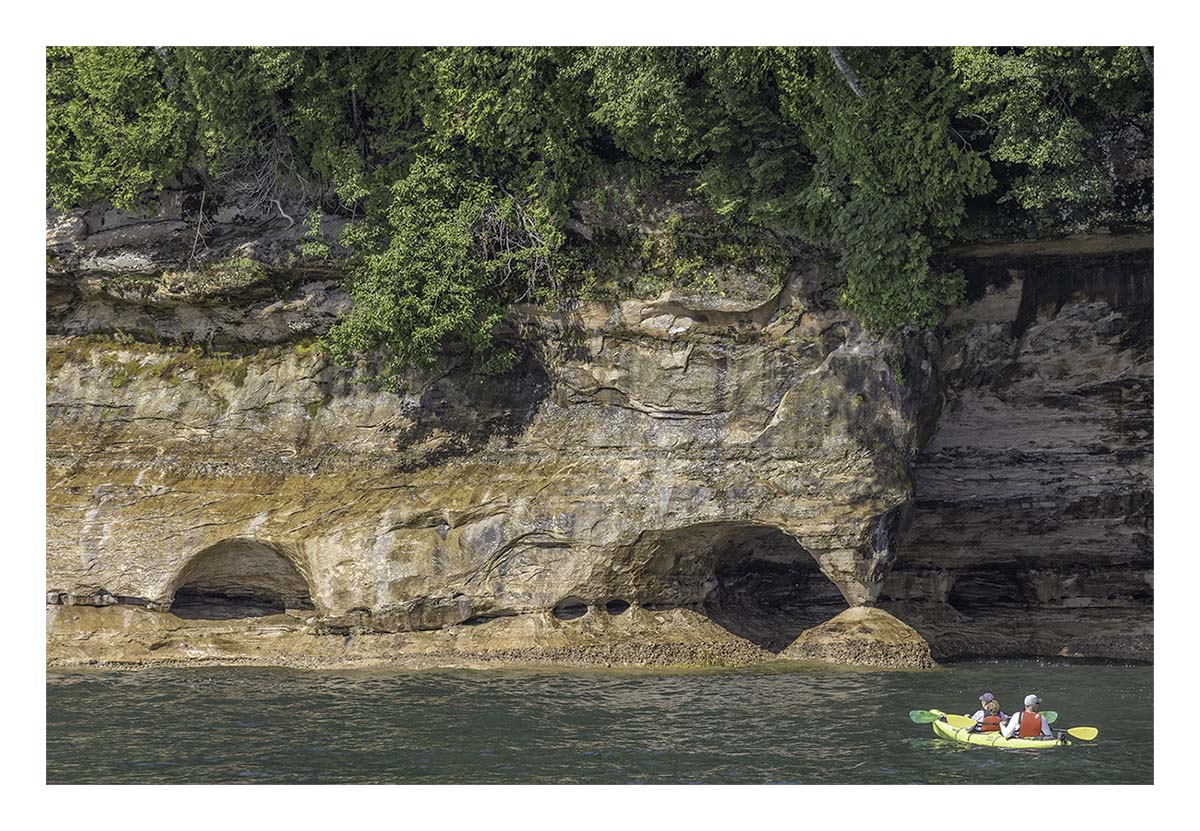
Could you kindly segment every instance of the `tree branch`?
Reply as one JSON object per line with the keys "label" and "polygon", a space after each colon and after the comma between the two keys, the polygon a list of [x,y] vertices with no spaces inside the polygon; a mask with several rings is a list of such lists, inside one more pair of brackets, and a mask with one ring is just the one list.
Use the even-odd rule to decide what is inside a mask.
{"label": "tree branch", "polygon": [[281,217],[287,219],[289,224],[288,224],[287,228],[291,228],[295,223],[295,219],[285,212],[282,207],[279,199],[272,199],[271,202],[273,202],[278,209]]}
{"label": "tree branch", "polygon": [[1152,60],[1149,48],[1144,46],[1137,47],[1138,48],[1143,58],[1145,63],[1153,75],[1153,67]]}
{"label": "tree branch", "polygon": [[203,211],[204,202],[206,195],[206,188],[202,191],[202,195],[199,210],[196,233],[194,239],[192,251],[188,263],[189,268],[191,268],[196,254],[196,249],[201,237],[201,227],[204,218]]}
{"label": "tree branch", "polygon": [[866,100],[867,96],[861,87],[859,79],[855,71],[846,59],[840,47],[830,46],[829,52],[835,65],[855,95],[862,100]]}

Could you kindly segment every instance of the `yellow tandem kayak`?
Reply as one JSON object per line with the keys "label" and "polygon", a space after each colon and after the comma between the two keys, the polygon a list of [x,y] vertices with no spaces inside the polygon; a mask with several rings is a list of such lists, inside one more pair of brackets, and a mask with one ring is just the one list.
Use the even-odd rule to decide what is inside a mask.
{"label": "yellow tandem kayak", "polygon": [[[1065,733],[1057,737],[1025,738],[1014,737],[1006,739],[999,732],[979,733],[974,732],[968,727],[954,727],[946,720],[931,721],[935,733],[938,737],[966,744],[1018,749],[1042,749],[1071,744]],[[930,711],[941,714],[939,710]]]}

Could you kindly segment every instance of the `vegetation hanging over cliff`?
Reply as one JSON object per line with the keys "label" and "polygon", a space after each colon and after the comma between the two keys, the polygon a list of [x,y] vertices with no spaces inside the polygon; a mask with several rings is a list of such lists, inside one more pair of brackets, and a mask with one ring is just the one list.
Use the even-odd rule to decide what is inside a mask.
{"label": "vegetation hanging over cliff", "polygon": [[[934,324],[941,308],[961,298],[962,278],[932,266],[934,252],[957,240],[1150,223],[1152,89],[1149,51],[1132,48],[886,48],[174,48],[49,48],[48,53],[48,198],[58,208],[104,199],[128,208],[167,182],[184,180],[245,208],[298,216],[326,210],[351,217],[341,242],[354,253],[349,281],[355,308],[328,334],[328,347],[337,360],[382,350],[388,375],[451,344],[468,349],[485,370],[501,368],[511,356],[493,347],[492,330],[514,301],[552,302],[587,292],[606,243],[579,222],[581,208],[632,183],[690,180],[720,221],[673,235],[663,279],[687,280],[693,263],[720,250],[733,261],[747,251],[772,262],[803,245],[834,250],[846,279],[840,300],[878,331]],[[319,255],[327,244],[314,224],[304,251]],[[642,262],[664,263],[659,244]]]}

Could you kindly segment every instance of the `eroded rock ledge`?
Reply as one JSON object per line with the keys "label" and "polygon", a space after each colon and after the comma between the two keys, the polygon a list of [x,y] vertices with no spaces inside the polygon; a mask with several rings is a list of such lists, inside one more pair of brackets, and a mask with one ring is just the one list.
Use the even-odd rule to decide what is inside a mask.
{"label": "eroded rock ledge", "polygon": [[916,630],[881,609],[868,607],[853,607],[842,612],[828,621],[805,631],[781,654],[782,658],[801,660],[814,660],[853,665],[914,668],[931,668],[935,665],[927,642]]}
{"label": "eroded rock ledge", "polygon": [[[483,633],[579,608],[633,607],[639,615],[675,612],[707,627],[723,649],[774,656],[806,627],[877,596],[912,496],[907,470],[917,414],[909,388],[896,383],[881,345],[821,298],[825,275],[817,264],[764,296],[732,298],[666,295],[652,300],[581,304],[567,312],[519,308],[511,324],[538,346],[507,378],[479,379],[450,361],[396,395],[359,384],[306,344],[326,320],[301,298],[266,301],[277,260],[261,273],[175,272],[184,251],[167,226],[139,231],[124,224],[121,237],[141,258],[134,290],[113,269],[125,254],[76,228],[75,249],[57,237],[48,363],[48,595],[73,609],[88,601],[189,620],[298,612],[317,642],[463,628]],[[658,621],[660,646],[675,642],[672,618]],[[527,644],[552,651],[569,643]],[[567,641],[582,629],[562,626]],[[145,234],[167,234],[152,246]]]}
{"label": "eroded rock ledge", "polygon": [[[51,233],[48,359],[48,658],[53,663],[197,661],[299,664],[548,662],[742,664],[788,656],[923,667],[933,657],[975,654],[975,632],[1020,652],[1118,657],[1149,655],[1150,353],[1145,259],[1071,260],[1061,274],[1043,254],[972,271],[973,304],[940,335],[910,346],[900,380],[890,351],[829,302],[827,270],[817,263],[769,295],[726,298],[666,294],[656,299],[582,304],[564,313],[522,307],[511,323],[537,347],[504,379],[479,379],[451,360],[393,394],[357,382],[310,345],[346,303],[333,275],[308,272],[287,259],[292,229],[228,226],[199,267],[191,261],[182,227],[78,217]],[[1117,647],[1102,624],[1026,637],[1020,627],[1083,607],[1133,634]],[[896,615],[855,610],[853,628],[839,612],[874,603]]]}
{"label": "eroded rock ledge", "polygon": [[388,666],[409,668],[526,665],[614,667],[741,667],[769,663],[837,663],[892,669],[921,669],[933,666],[927,644],[914,631],[880,609],[850,608],[826,624],[807,631],[794,646],[776,653],[733,634],[702,614],[686,609],[652,611],[637,606],[615,615],[598,608],[569,623],[543,612],[497,618],[482,624],[451,625],[439,629],[393,633],[366,631],[340,634],[287,613],[258,619],[218,620],[184,620],[172,614],[121,606],[52,606],[48,622],[48,664],[60,668],[99,666],[138,668],[161,666],[241,664],[317,668],[354,668]]}

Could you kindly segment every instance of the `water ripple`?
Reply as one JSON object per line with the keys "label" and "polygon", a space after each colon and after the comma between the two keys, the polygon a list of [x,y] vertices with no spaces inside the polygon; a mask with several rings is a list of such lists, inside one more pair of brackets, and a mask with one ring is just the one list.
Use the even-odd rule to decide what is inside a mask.
{"label": "water ripple", "polygon": [[[47,781],[80,783],[222,782],[587,783],[956,783],[1040,782],[1145,783],[1153,779],[1151,712],[1140,704],[1152,696],[1152,669],[1145,667],[1050,666],[1031,663],[961,665],[930,673],[892,673],[810,668],[681,673],[566,671],[313,672],[248,668],[163,669],[138,672],[51,672],[47,679]],[[909,708],[937,706],[969,712],[980,690],[993,689],[1009,707],[1034,689],[1060,714],[1061,726],[1092,723],[1104,732],[1095,745],[1021,752],[969,747],[935,738],[928,727],[907,721]]]}

